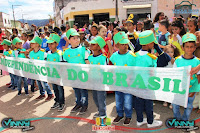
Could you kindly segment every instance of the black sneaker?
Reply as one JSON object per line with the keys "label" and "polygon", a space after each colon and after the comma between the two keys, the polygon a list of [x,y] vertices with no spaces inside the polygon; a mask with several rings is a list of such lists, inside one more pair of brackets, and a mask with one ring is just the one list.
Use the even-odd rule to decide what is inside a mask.
{"label": "black sneaker", "polygon": [[127,118],[127,116],[123,124],[123,125],[128,126],[130,124],[131,120],[131,118]]}
{"label": "black sneaker", "polygon": [[116,124],[120,122],[124,117],[123,117],[118,116],[114,119],[113,124]]}
{"label": "black sneaker", "polygon": [[77,111],[77,110],[81,108],[81,106],[76,104],[75,106],[71,111],[71,113],[73,113]]}
{"label": "black sneaker", "polygon": [[59,107],[59,103],[57,102],[55,102],[53,106],[52,105],[51,109],[55,109]]}
{"label": "black sneaker", "polygon": [[65,106],[65,104],[59,104],[58,111],[60,112],[64,110]]}
{"label": "black sneaker", "polygon": [[84,114],[87,110],[88,106],[83,106],[80,111],[79,113],[80,115]]}
{"label": "black sneaker", "polygon": [[12,88],[13,86],[14,85],[9,85],[8,88]]}
{"label": "black sneaker", "polygon": [[12,90],[15,90],[17,87],[18,86],[13,86]]}
{"label": "black sneaker", "polygon": [[21,94],[21,91],[18,91],[18,96],[22,95]]}

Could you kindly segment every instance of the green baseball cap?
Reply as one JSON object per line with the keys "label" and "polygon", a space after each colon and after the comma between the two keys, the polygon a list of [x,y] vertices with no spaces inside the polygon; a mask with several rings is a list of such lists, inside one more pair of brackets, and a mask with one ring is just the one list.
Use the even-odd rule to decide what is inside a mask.
{"label": "green baseball cap", "polygon": [[51,34],[50,35],[50,36],[47,42],[48,43],[52,43],[56,42],[59,43],[61,38],[60,37],[59,35],[53,33]]}
{"label": "green baseball cap", "polygon": [[38,43],[41,47],[42,41],[42,39],[38,36],[34,37],[30,42],[31,43]]}
{"label": "green baseball cap", "polygon": [[153,31],[149,30],[148,30],[141,32],[139,35],[139,39],[140,45],[145,45],[149,44],[153,42],[156,44],[158,44],[158,43],[154,35]]}
{"label": "green baseball cap", "polygon": [[101,50],[106,44],[105,40],[100,36],[98,36],[96,37],[89,42],[91,44],[98,44],[100,46]]}
{"label": "green baseball cap", "polygon": [[129,44],[130,43],[130,39],[129,41],[127,34],[124,32],[119,32],[116,34],[115,35],[113,38],[113,39],[116,45],[118,43],[121,44]]}
{"label": "green baseball cap", "polygon": [[3,44],[10,46],[11,46],[12,42],[6,39],[4,39],[2,43],[0,45],[5,45]]}
{"label": "green baseball cap", "polygon": [[80,36],[78,32],[75,30],[77,29],[71,28],[67,31],[66,35],[69,40],[70,35],[71,36]]}
{"label": "green baseball cap", "polygon": [[186,33],[188,34],[183,35],[182,39],[182,43],[186,43],[187,42],[192,41],[196,42],[197,40],[196,36],[195,35],[191,33]]}
{"label": "green baseball cap", "polygon": [[15,37],[12,42],[13,45],[16,45],[16,43],[21,42],[23,41],[21,40],[17,37]]}

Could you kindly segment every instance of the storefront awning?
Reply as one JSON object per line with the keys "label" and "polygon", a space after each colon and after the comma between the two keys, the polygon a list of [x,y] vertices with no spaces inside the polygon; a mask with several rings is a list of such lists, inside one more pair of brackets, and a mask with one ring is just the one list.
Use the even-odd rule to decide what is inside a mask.
{"label": "storefront awning", "polygon": [[142,5],[130,5],[124,6],[122,7],[128,9],[133,8],[147,8],[151,7],[151,4],[144,4]]}

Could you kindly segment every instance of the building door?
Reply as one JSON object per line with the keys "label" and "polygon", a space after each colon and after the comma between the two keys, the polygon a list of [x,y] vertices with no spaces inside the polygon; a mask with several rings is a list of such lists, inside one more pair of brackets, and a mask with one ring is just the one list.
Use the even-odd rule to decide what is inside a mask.
{"label": "building door", "polygon": [[139,21],[143,21],[145,19],[150,15],[151,17],[151,7],[147,8],[138,8],[132,9],[134,8],[128,9],[127,10],[127,17],[131,14],[138,15],[139,19]]}
{"label": "building door", "polygon": [[106,20],[109,21],[110,19],[109,20],[110,16],[109,18],[109,13],[100,13],[98,14],[93,14],[93,16],[94,20],[92,20],[96,22],[95,23],[99,24],[99,22],[106,21]]}
{"label": "building door", "polygon": [[75,20],[75,23],[78,23],[80,27],[82,27],[87,23],[89,23],[89,15],[78,15],[74,16]]}

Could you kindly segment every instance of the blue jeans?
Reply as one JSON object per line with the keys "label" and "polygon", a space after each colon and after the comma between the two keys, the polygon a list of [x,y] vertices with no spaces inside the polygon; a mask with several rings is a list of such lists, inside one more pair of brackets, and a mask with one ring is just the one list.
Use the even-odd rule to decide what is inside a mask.
{"label": "blue jeans", "polygon": [[18,81],[16,77],[18,77],[16,75],[9,73],[11,80],[11,84],[12,86],[16,86],[17,88],[17,85]]}
{"label": "blue jeans", "polygon": [[135,100],[135,107],[137,118],[137,122],[143,122],[143,112],[145,112],[147,117],[147,122],[148,124],[152,124],[154,119],[153,116],[153,100],[138,98],[140,97],[136,97]]}
{"label": "blue jeans", "polygon": [[45,89],[48,95],[52,95],[53,94],[50,87],[47,82],[45,82],[37,80],[36,82],[37,82],[40,92],[40,95],[44,95],[45,93]]}
{"label": "blue jeans", "polygon": [[77,105],[84,106],[88,106],[88,90],[85,89],[73,88],[75,92],[76,102]]}
{"label": "blue jeans", "polygon": [[35,84],[35,80],[34,79],[30,79],[31,81],[31,91],[34,92]]}
{"label": "blue jeans", "polygon": [[99,91],[93,90],[93,99],[98,109],[99,115],[103,117],[106,116],[106,91]]}
{"label": "blue jeans", "polygon": [[17,76],[16,80],[18,77],[18,84],[17,82],[18,91],[21,91],[22,90],[21,85],[23,79],[24,85],[25,93],[28,94],[28,87],[27,78],[19,76]]}
{"label": "blue jeans", "polygon": [[55,100],[54,98],[55,102],[58,102],[60,104],[64,104],[65,102],[64,94],[64,90],[63,86],[58,85],[56,84],[52,84],[55,95]]}
{"label": "blue jeans", "polygon": [[132,118],[133,106],[133,102],[132,104],[133,100],[133,96],[130,94],[116,91],[115,93],[116,107],[117,112],[118,116],[123,117],[125,112],[126,117],[128,118]]}
{"label": "blue jeans", "polygon": [[176,120],[181,120],[188,121],[190,117],[191,112],[193,108],[193,102],[195,98],[195,94],[193,97],[188,97],[188,101],[187,108],[184,109],[184,112],[182,117],[181,118],[180,110],[180,106],[175,104],[172,104],[173,108],[174,118],[178,119]]}

